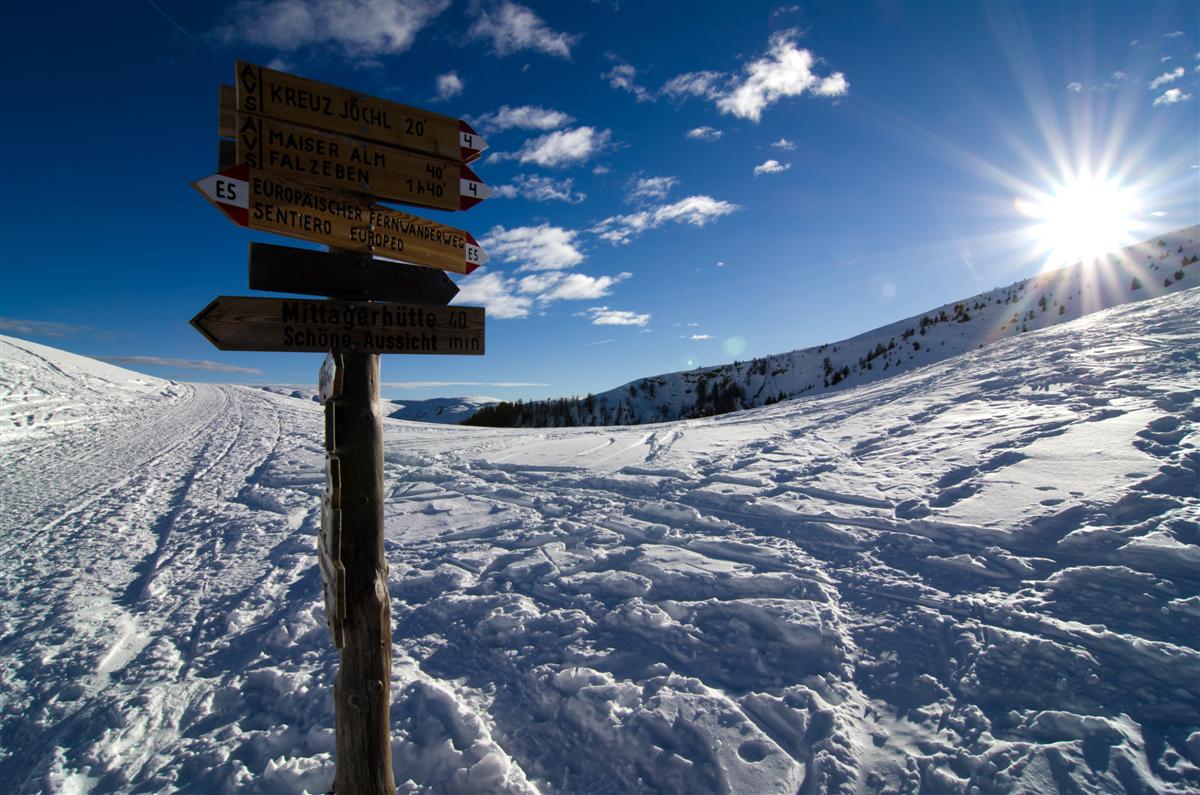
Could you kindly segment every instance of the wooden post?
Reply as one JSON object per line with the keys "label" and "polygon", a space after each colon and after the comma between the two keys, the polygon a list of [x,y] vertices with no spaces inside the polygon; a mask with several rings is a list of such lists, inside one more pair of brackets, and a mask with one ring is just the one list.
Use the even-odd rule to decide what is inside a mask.
{"label": "wooden post", "polygon": [[341,538],[339,557],[345,572],[345,582],[340,661],[334,688],[336,745],[335,790],[339,795],[395,795],[390,734],[391,619],[383,527],[383,450],[380,399],[380,355],[343,352],[342,359],[341,395],[331,403],[336,439],[332,441],[339,471]]}

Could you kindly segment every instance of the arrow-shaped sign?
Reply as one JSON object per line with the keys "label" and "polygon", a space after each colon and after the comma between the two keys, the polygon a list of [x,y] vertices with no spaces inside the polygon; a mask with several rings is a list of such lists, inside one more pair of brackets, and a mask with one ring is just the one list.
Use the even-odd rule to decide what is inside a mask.
{"label": "arrow-shaped sign", "polygon": [[230,296],[219,296],[191,320],[191,324],[220,350],[247,351],[344,352],[389,354],[484,355],[484,309],[477,307],[443,306],[381,302],[360,302]]}
{"label": "arrow-shaped sign", "polygon": [[441,270],[373,259],[369,255],[353,253],[331,253],[251,242],[249,261],[249,288],[256,290],[285,293],[297,293],[355,300],[368,300],[447,305],[459,291],[458,286]]}
{"label": "arrow-shaped sign", "polygon": [[353,136],[465,163],[477,158],[489,146],[465,121],[262,67],[239,61],[236,65],[236,108],[238,112],[259,114],[284,121]]}
{"label": "arrow-shaped sign", "polygon": [[382,199],[452,211],[469,209],[493,193],[471,169],[461,163],[299,126],[252,114],[236,113],[236,161],[295,180],[373,195]]}
{"label": "arrow-shaped sign", "polygon": [[461,273],[470,273],[487,261],[488,257],[470,233],[391,209],[352,194],[293,182],[241,164],[192,183],[195,188],[239,225],[262,231],[277,233],[351,250],[371,253],[379,257]]}

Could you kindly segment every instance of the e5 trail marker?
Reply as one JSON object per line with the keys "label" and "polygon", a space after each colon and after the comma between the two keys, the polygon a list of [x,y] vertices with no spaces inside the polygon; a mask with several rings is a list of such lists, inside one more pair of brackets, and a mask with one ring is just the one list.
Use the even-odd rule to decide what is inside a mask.
{"label": "e5 trail marker", "polygon": [[241,164],[191,183],[196,189],[237,224],[253,229],[295,237],[344,249],[369,253],[381,258],[468,274],[485,263],[489,257],[469,232],[410,215],[373,202],[368,197],[295,182]]}

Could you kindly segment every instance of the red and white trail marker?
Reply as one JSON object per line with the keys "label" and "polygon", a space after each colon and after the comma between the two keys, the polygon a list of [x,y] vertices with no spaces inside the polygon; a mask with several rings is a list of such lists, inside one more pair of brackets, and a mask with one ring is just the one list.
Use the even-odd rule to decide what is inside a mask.
{"label": "red and white trail marker", "polygon": [[242,164],[191,183],[201,194],[236,223],[252,229],[291,236],[339,248],[370,253],[380,258],[468,274],[487,262],[488,256],[470,232],[408,214],[370,201],[368,197],[291,181]]}
{"label": "red and white trail marker", "polygon": [[488,186],[467,166],[463,164],[461,168],[460,185],[460,206],[462,210],[470,209],[492,195],[493,190]]}

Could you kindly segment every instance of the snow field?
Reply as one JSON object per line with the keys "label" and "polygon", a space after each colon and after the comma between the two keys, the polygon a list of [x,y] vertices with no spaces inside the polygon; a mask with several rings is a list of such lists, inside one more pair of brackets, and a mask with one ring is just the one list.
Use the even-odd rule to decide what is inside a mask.
{"label": "snow field", "polygon": [[[400,791],[452,793],[1198,791],[1200,778],[1200,291],[1190,290],[1015,337],[884,381],[715,418],[633,427],[503,430],[385,421],[386,530],[394,624],[393,747]],[[314,543],[323,470],[321,407],[308,400],[237,387],[166,383],[90,364],[21,340],[2,340],[0,587],[0,775],[19,791],[325,791],[333,778],[332,687],[337,657],[325,626]],[[73,407],[52,413],[22,404],[40,389]]]}

